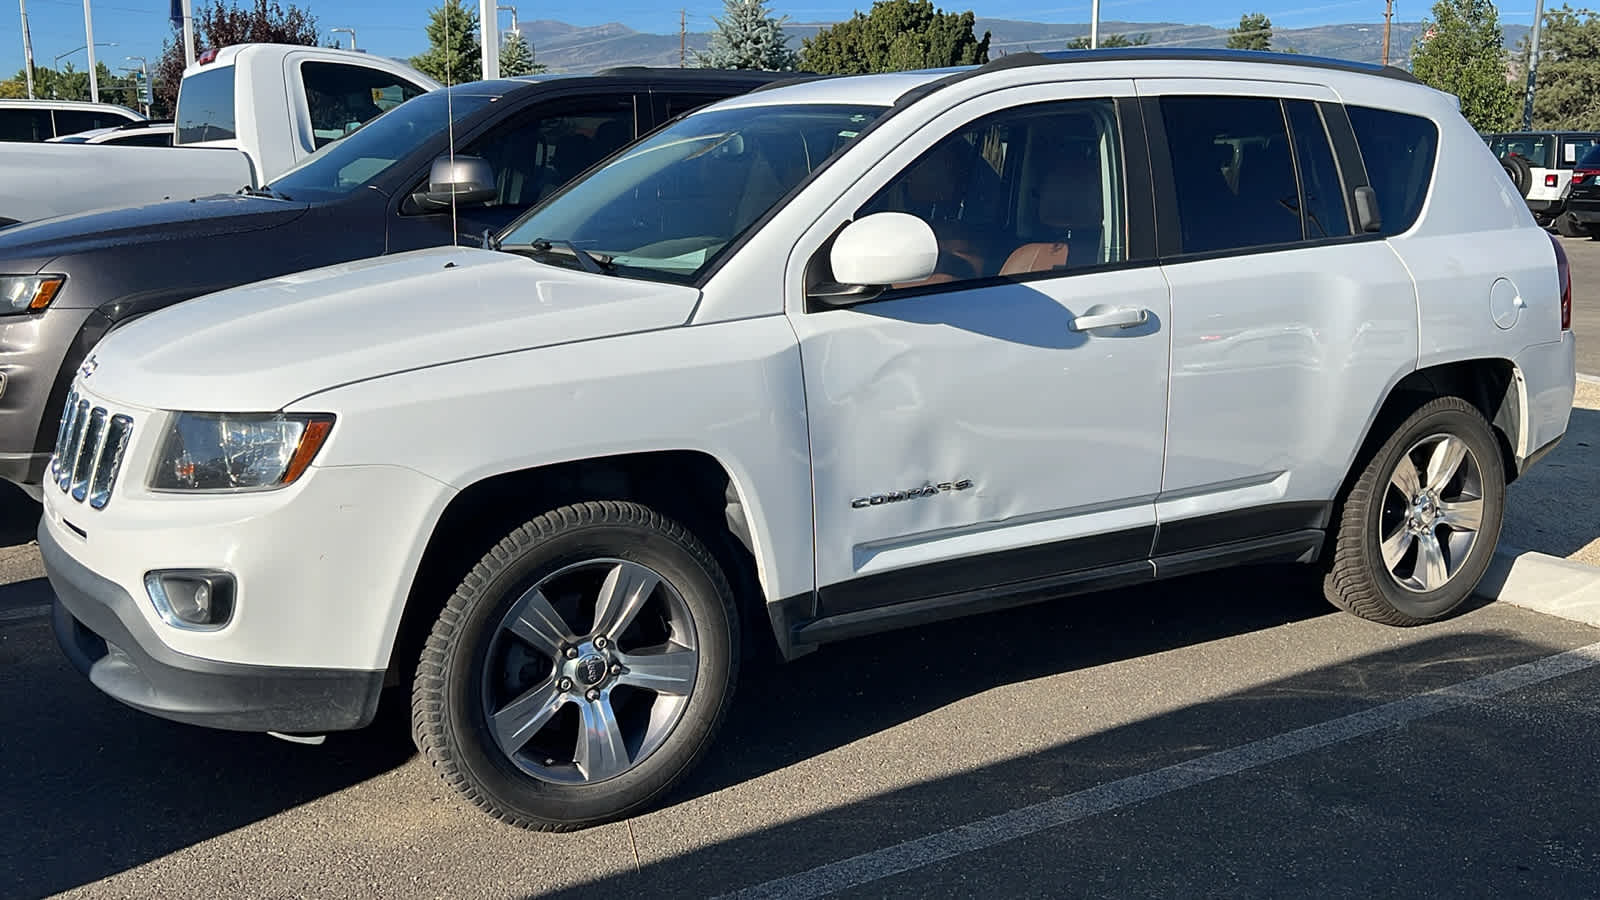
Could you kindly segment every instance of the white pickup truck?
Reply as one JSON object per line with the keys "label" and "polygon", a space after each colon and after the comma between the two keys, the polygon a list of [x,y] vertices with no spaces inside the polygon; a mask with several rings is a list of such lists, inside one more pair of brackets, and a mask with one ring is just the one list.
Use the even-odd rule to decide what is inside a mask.
{"label": "white pickup truck", "polygon": [[27,143],[0,145],[0,226],[93,210],[209,195],[262,185],[300,163],[312,153],[407,99],[441,87],[438,83],[403,63],[358,52],[305,46],[254,43],[204,53],[184,72],[176,109],[176,131],[173,147],[130,147]]}

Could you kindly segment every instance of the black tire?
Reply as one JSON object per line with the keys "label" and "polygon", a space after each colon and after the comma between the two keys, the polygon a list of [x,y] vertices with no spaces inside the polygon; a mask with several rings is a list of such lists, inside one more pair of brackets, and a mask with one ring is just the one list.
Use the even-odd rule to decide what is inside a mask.
{"label": "black tire", "polygon": [[[1504,506],[1505,472],[1500,443],[1486,419],[1474,406],[1455,396],[1431,400],[1405,418],[1366,464],[1340,504],[1334,522],[1334,546],[1324,579],[1324,594],[1334,606],[1364,619],[1396,626],[1414,626],[1446,618],[1470,596],[1490,564],[1499,537]],[[1404,588],[1384,562],[1380,542],[1391,479],[1406,453],[1420,442],[1442,433],[1464,442],[1479,470],[1482,515],[1477,537],[1454,573],[1437,589],[1424,592]]]}
{"label": "black tire", "polygon": [[[706,548],[688,529],[635,502],[578,503],[553,510],[517,528],[485,555],[452,595],[427,640],[413,684],[412,729],[417,748],[449,785],[487,814],[514,826],[539,831],[571,831],[642,812],[680,781],[703,757],[724,719],[738,674],[739,630],[735,598],[724,573]],[[528,588],[575,564],[602,558],[648,566],[679,597],[693,620],[699,656],[694,683],[679,718],[656,749],[616,776],[583,784],[558,784],[528,774],[501,749],[489,729],[484,672],[503,618]]]}
{"label": "black tire", "polygon": [[1531,166],[1526,160],[1519,156],[1512,155],[1500,158],[1503,167],[1519,194],[1525,197],[1532,185],[1533,174]]}
{"label": "black tire", "polygon": [[1555,228],[1560,235],[1574,238],[1591,236],[1591,230],[1589,226],[1579,222],[1571,212],[1566,212],[1554,220]]}

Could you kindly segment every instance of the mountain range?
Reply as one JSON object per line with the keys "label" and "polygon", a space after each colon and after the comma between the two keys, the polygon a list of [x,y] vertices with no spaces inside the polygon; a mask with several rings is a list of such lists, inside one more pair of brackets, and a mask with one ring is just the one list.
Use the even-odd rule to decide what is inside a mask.
{"label": "mountain range", "polygon": [[[558,72],[586,72],[618,65],[678,66],[681,59],[694,66],[694,51],[705,49],[710,33],[662,34],[640,32],[619,23],[580,27],[551,19],[519,22],[519,29],[534,48],[537,61]],[[1308,28],[1274,28],[1271,44],[1274,50],[1291,49],[1307,54],[1376,63],[1382,60],[1383,26],[1381,22],[1322,25]],[[1089,34],[1087,23],[1050,23],[978,18],[975,33],[990,32],[990,59],[1007,52],[1062,50],[1072,39]],[[1100,34],[1148,35],[1152,45],[1188,48],[1224,47],[1228,30],[1201,25],[1101,21]],[[1390,64],[1407,66],[1412,45],[1423,29],[1419,22],[1393,22],[1391,30]],[[802,40],[832,23],[785,23],[784,32],[792,48],[799,50]],[[1504,25],[1505,46],[1514,50],[1529,30],[1526,26]]]}

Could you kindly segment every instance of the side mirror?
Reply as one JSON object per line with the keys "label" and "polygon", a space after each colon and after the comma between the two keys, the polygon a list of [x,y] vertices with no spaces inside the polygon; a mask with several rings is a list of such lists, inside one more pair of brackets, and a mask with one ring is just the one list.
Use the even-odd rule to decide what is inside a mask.
{"label": "side mirror", "polygon": [[1371,186],[1362,186],[1355,189],[1354,194],[1359,230],[1363,233],[1373,233],[1381,231],[1382,225],[1376,195]]}
{"label": "side mirror", "polygon": [[835,305],[845,305],[870,298],[892,284],[920,281],[929,277],[935,270],[939,254],[938,242],[930,225],[916,216],[898,212],[885,212],[870,215],[850,223],[836,237],[830,251],[829,261],[836,283],[820,285],[811,292],[811,296]]}
{"label": "side mirror", "polygon": [[457,155],[453,160],[447,155],[433,160],[427,189],[413,194],[411,199],[420,208],[426,210],[449,209],[453,196],[457,207],[485,204],[498,196],[495,174],[489,162],[481,157]]}

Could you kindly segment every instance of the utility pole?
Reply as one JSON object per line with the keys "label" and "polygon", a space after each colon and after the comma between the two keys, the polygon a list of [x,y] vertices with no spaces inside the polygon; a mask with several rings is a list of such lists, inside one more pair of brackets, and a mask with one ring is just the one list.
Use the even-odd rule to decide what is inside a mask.
{"label": "utility pole", "polygon": [[1530,54],[1527,76],[1523,122],[1523,129],[1532,130],[1533,109],[1536,83],[1536,75],[1539,59],[1539,47],[1542,22],[1543,0],[1536,0],[1536,7],[1530,42]]}
{"label": "utility pole", "polygon": [[33,64],[33,52],[31,44],[31,38],[26,8],[26,0],[19,0],[21,16],[22,33],[25,56],[25,66],[27,95],[28,99],[35,99],[34,93]]}
{"label": "utility pole", "polygon": [[1098,47],[1098,35],[1100,15],[1100,0],[1093,0],[1091,14],[1090,37],[1090,49],[1094,49]]}
{"label": "utility pole", "polygon": [[482,71],[482,77],[486,80],[498,79],[500,74],[499,59],[499,39],[495,0],[480,0],[480,7],[479,11]]}
{"label": "utility pole", "polygon": [[192,8],[192,0],[181,0],[182,25],[183,31],[186,67],[193,66],[196,60],[195,35]]}
{"label": "utility pole", "polygon": [[89,75],[91,94],[91,102],[99,103],[99,96],[96,61],[94,47],[92,18],[90,6],[90,0],[83,0]]}
{"label": "utility pole", "polygon": [[1386,0],[1386,6],[1382,57],[1382,64],[1388,67],[1390,52],[1390,41],[1391,21],[1393,13],[1393,0]]}
{"label": "utility pole", "polygon": [[686,8],[680,8],[680,68],[684,68],[686,60]]}

